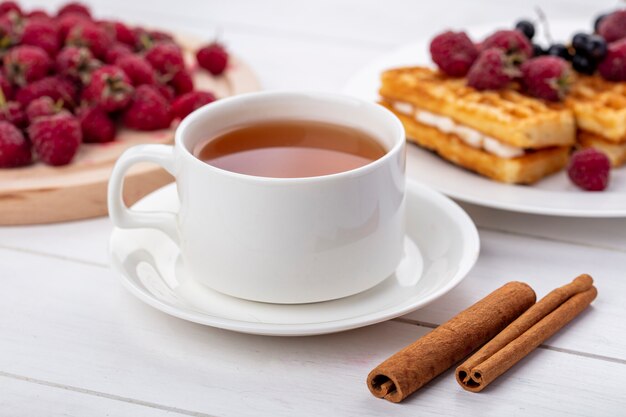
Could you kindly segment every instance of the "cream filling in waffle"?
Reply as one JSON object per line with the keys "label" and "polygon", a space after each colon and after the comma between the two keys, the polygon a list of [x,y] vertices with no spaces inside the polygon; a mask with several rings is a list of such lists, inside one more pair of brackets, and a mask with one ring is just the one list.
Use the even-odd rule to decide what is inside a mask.
{"label": "cream filling in waffle", "polygon": [[499,157],[508,159],[521,156],[526,153],[523,148],[502,143],[496,139],[471,128],[458,123],[448,117],[435,114],[430,112],[415,108],[411,103],[400,101],[393,101],[392,105],[395,111],[414,118],[420,123],[436,128],[445,133],[451,133],[457,135],[466,145],[483,150]]}

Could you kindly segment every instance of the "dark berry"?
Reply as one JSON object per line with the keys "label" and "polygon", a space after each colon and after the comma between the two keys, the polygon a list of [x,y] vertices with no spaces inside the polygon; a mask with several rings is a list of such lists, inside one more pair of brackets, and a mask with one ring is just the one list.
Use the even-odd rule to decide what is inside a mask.
{"label": "dark berry", "polygon": [[598,33],[599,26],[601,22],[604,18],[608,16],[609,13],[606,13],[598,15],[594,21],[594,32],[597,33]]}
{"label": "dark berry", "polygon": [[590,57],[597,63],[604,59],[607,53],[608,48],[607,43],[601,36],[597,35],[591,35],[588,40],[589,46],[588,45],[589,53]]}
{"label": "dark berry", "polygon": [[534,24],[527,20],[521,20],[516,23],[515,28],[517,30],[521,32],[531,41],[535,34],[535,29]]}
{"label": "dark berry", "polygon": [[590,35],[583,33],[576,33],[572,39],[572,46],[577,52],[581,52],[585,54],[589,54],[589,39]]}
{"label": "dark berry", "polygon": [[584,74],[591,75],[595,72],[596,66],[594,62],[587,56],[582,54],[576,54],[572,59],[572,67],[578,72]]}
{"label": "dark berry", "polygon": [[533,44],[533,57],[541,56],[546,54],[546,52],[541,46],[537,44]]}
{"label": "dark berry", "polygon": [[547,51],[547,55],[556,56],[564,59],[568,61],[572,59],[572,57],[569,50],[565,45],[556,43],[558,44],[553,44],[549,47]]}

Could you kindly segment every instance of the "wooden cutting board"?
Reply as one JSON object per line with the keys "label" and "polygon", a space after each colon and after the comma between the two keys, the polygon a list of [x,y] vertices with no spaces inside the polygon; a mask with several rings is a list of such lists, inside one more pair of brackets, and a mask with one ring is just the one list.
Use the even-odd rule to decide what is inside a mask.
{"label": "wooden cutting board", "polygon": [[[0,169],[0,225],[16,225],[49,223],[97,217],[107,215],[107,184],[114,163],[124,150],[135,145],[148,143],[173,144],[175,127],[167,130],[151,132],[143,132],[125,129],[119,130],[115,141],[105,144],[83,144],[71,164],[60,167],[54,167],[39,163],[27,167],[6,169]],[[228,71],[220,77],[213,77],[206,71],[195,69],[193,53],[199,42],[185,38],[178,41],[184,46],[186,58],[194,71],[194,80],[197,89],[212,91],[219,98],[258,90],[260,86],[254,73],[245,63],[231,55]],[[152,191],[172,181],[172,177],[161,168],[150,164],[138,164],[126,175],[124,196],[127,204],[131,204]]]}

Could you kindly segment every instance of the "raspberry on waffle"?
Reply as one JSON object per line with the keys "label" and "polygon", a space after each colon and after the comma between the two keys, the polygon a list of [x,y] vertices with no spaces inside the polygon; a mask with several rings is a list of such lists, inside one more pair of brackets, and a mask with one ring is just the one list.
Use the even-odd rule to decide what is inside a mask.
{"label": "raspberry on waffle", "polygon": [[398,116],[405,126],[409,140],[436,152],[442,157],[456,164],[496,180],[508,183],[532,183],[565,167],[571,146],[575,143],[576,130],[572,111],[561,104],[546,102],[526,96],[512,89],[492,91],[479,91],[467,86],[465,79],[449,77],[435,70],[423,67],[390,69],[382,74],[381,102]]}

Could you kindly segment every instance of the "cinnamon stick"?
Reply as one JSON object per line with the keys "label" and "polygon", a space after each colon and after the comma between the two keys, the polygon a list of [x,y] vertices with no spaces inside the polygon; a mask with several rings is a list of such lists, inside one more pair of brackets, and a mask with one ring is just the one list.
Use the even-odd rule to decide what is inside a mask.
{"label": "cinnamon stick", "polygon": [[578,315],[596,298],[597,291],[593,284],[593,280],[588,274],[582,274],[569,284],[554,290],[530,308],[465,362],[456,369],[456,381],[465,389],[472,392],[479,392]]}
{"label": "cinnamon stick", "polygon": [[367,378],[368,388],[374,396],[394,402],[399,402],[472,352],[497,334],[535,303],[535,293],[527,284],[519,282],[510,282],[487,296],[437,328],[387,359],[370,372]]}

